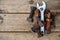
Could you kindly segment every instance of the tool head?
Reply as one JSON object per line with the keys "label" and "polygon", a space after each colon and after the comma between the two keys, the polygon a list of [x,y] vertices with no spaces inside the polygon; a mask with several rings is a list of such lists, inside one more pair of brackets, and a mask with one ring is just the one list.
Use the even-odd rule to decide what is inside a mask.
{"label": "tool head", "polygon": [[42,0],[42,5],[39,5],[37,2],[37,9],[41,11],[45,11],[46,7],[46,3],[43,1]]}

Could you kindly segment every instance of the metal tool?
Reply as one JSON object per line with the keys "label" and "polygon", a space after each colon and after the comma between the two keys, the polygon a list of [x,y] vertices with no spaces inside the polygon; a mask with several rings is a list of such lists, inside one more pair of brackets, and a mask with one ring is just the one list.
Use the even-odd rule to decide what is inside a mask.
{"label": "metal tool", "polygon": [[[40,10],[41,14],[41,21],[45,22],[44,21],[44,12],[46,8],[46,4],[43,0],[42,2],[42,5],[39,5],[37,2],[37,9]],[[41,28],[41,30],[43,33],[44,35],[44,24]]]}

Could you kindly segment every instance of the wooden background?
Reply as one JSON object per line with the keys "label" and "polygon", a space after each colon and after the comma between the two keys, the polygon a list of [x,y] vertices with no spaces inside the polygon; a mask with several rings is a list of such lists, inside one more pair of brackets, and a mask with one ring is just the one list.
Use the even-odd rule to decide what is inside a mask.
{"label": "wooden background", "polygon": [[[3,18],[3,23],[1,23],[1,21],[0,21],[0,38],[1,40],[24,40],[25,39],[25,40],[39,40],[38,38],[36,37],[37,35],[35,35],[29,32],[30,31],[31,25],[29,24],[29,22],[27,22],[27,17],[29,16],[29,13],[30,13],[30,6],[36,6],[36,3],[38,2],[41,3],[42,0],[33,0],[35,2],[32,4],[29,3],[30,0],[0,0],[0,15]],[[47,8],[51,10],[51,12],[55,12],[56,13],[55,22],[56,23],[56,28],[51,31],[58,32],[60,31],[60,0],[43,0],[44,1],[46,2],[47,6]],[[40,40],[42,39],[42,40],[58,40],[59,39],[60,40],[59,38],[59,35],[60,33],[53,33],[48,36],[44,36],[43,38],[40,39]],[[54,35],[51,37],[51,35]],[[1,17],[0,20],[1,20]],[[2,12],[2,13],[1,13]],[[23,33],[22,32],[23,32]],[[27,37],[27,38],[26,38]],[[57,38],[56,37],[57,37]],[[45,39],[46,38],[46,39]],[[56,39],[55,39],[56,38]]]}

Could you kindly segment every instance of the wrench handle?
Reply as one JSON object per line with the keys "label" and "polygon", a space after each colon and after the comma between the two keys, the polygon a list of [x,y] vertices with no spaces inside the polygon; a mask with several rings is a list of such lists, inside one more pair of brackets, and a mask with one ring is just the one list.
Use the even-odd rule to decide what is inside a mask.
{"label": "wrench handle", "polygon": [[[44,11],[41,11],[41,21],[45,22],[44,21]],[[41,32],[44,32],[41,34],[44,34],[45,28],[44,30],[44,26],[45,25],[41,26]]]}
{"label": "wrench handle", "polygon": [[41,21],[44,21],[44,13],[45,12],[41,11]]}

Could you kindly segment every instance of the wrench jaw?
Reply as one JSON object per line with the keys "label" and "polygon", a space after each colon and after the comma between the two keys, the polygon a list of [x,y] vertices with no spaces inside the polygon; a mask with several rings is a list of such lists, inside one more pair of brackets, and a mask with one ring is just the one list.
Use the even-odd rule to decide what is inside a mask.
{"label": "wrench jaw", "polygon": [[37,4],[37,8],[39,11],[40,7],[39,3],[37,3]]}
{"label": "wrench jaw", "polygon": [[[41,14],[41,21],[45,22],[44,21],[44,12],[46,8],[46,4],[43,0],[42,2],[42,5],[39,5],[37,2],[37,9],[40,10]],[[44,24],[41,28],[42,35],[43,34],[44,34],[45,31],[44,26]]]}
{"label": "wrench jaw", "polygon": [[[46,11],[45,10],[46,8],[46,4],[43,0],[42,2],[42,5],[39,5],[39,3],[37,3],[37,9],[41,11]],[[43,9],[44,10],[42,10],[42,9]]]}
{"label": "wrench jaw", "polygon": [[42,0],[43,5],[42,5],[44,12],[46,8],[46,3],[43,1]]}

